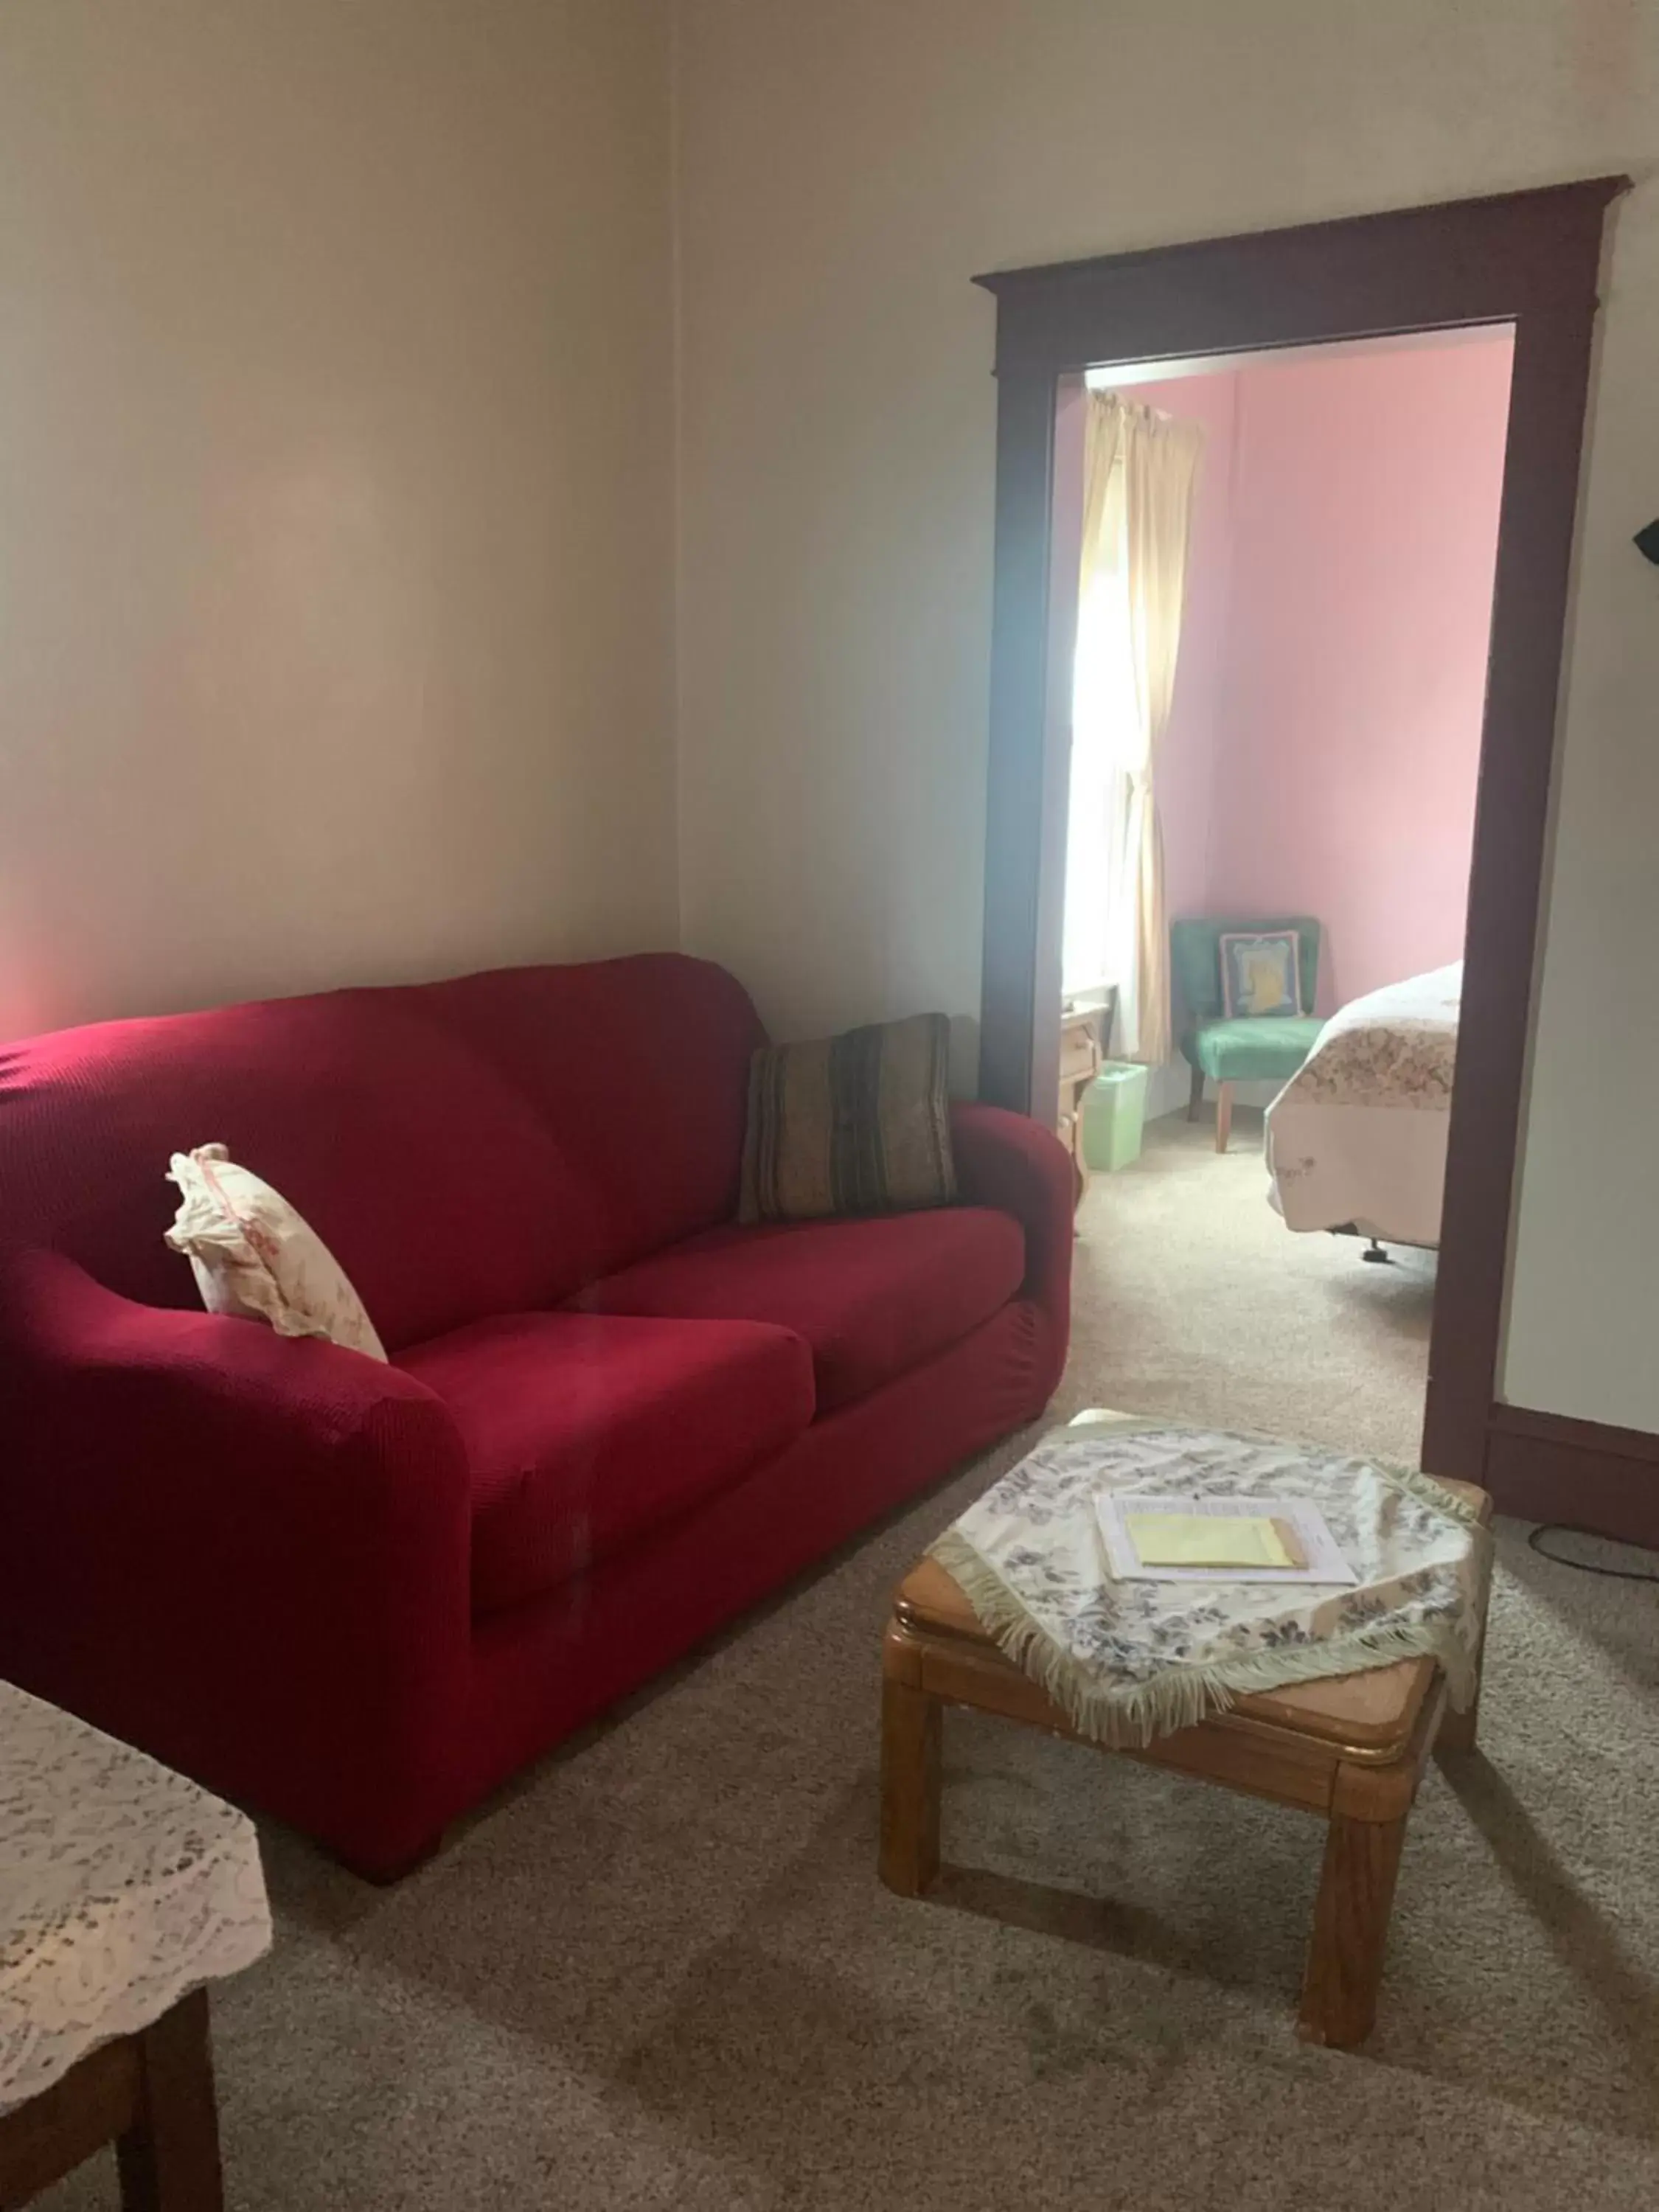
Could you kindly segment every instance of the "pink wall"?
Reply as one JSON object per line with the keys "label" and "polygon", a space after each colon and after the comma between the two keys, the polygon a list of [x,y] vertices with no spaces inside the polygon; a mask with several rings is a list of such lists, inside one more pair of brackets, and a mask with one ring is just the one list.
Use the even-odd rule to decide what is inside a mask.
{"label": "pink wall", "polygon": [[1320,1010],[1456,957],[1462,952],[1512,346],[1508,335],[1435,347],[1269,361],[1222,374],[1146,385],[1136,395],[1210,429],[1199,491],[1181,666],[1161,787],[1170,914],[1310,912],[1325,923]]}
{"label": "pink wall", "polygon": [[1309,911],[1326,922],[1322,1002],[1328,1006],[1460,956],[1462,945],[1512,346],[1508,336],[1477,343],[1260,366],[1242,374],[1227,662],[1230,702],[1218,735],[1207,894],[1218,909]]}

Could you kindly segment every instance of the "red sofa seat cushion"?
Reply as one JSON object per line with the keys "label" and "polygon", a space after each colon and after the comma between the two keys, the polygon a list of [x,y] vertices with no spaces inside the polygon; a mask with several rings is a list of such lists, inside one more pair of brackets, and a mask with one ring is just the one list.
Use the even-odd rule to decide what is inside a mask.
{"label": "red sofa seat cushion", "polygon": [[442,1399],[459,1430],[469,1462],[471,1506],[471,1590],[475,1613],[492,1612],[541,1594],[667,1521],[781,1449],[811,1424],[815,1406],[809,1349],[787,1330],[738,1321],[664,1321],[557,1313],[509,1316],[480,1322],[401,1354],[395,1363]]}
{"label": "red sofa seat cushion", "polygon": [[729,1225],[694,1237],[591,1285],[579,1301],[585,1310],[605,1314],[770,1322],[793,1332],[811,1347],[819,1413],[863,1396],[963,1337],[1018,1293],[1025,1272],[1024,1234],[1012,1216],[988,1208],[952,1207],[876,1218],[749,1227]]}

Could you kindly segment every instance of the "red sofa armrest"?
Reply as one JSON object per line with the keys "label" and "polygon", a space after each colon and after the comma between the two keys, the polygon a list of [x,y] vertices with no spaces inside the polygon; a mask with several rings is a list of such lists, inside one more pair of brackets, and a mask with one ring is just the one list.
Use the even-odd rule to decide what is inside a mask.
{"label": "red sofa armrest", "polygon": [[389,1868],[419,1848],[440,1826],[470,1652],[470,1525],[465,1451],[446,1407],[427,1388],[398,1370],[319,1341],[285,1340],[251,1322],[138,1305],[106,1291],[63,1255],[35,1250],[0,1258],[0,1380],[8,1407],[0,1541],[0,1670],[233,1796],[295,1822],[368,1869]]}
{"label": "red sofa armrest", "polygon": [[1057,1138],[1028,1116],[981,1103],[958,1103],[951,1108],[952,1146],[959,1195],[963,1202],[995,1207],[1019,1219],[1025,1232],[1027,1264],[1024,1295],[1043,1309],[1052,1328],[1058,1359],[1062,1365],[1068,1342],[1075,1182],[1071,1158]]}

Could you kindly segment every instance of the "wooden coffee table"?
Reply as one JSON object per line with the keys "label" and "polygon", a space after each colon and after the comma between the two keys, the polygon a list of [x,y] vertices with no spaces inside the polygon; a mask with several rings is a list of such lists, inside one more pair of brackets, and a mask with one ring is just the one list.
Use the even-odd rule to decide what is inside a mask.
{"label": "wooden coffee table", "polygon": [[[1349,1675],[1238,1697],[1231,1709],[1124,1755],[1321,1814],[1327,1823],[1324,1857],[1297,2026],[1304,2039],[1344,2048],[1359,2044],[1372,2027],[1398,1868],[1410,1809],[1431,1750],[1473,1750],[1478,1707],[1457,1715],[1446,1707],[1444,1676],[1431,1658],[1401,1661]],[[1047,1693],[1004,1656],[980,1626],[958,1584],[937,1562],[927,1558],[899,1585],[884,1649],[880,1875],[889,1887],[905,1896],[926,1893],[939,1873],[940,1715],[947,1704],[987,1711],[1085,1743]],[[1446,1483],[1490,1520],[1491,1498],[1472,1485]]]}

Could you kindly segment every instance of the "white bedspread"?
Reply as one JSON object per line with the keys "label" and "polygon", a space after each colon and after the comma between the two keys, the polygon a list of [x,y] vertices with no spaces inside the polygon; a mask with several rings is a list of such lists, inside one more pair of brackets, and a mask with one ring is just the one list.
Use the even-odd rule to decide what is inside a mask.
{"label": "white bedspread", "polygon": [[1433,1246],[1438,1243],[1462,984],[1461,962],[1365,995],[1346,1006],[1328,1024],[1308,1061],[1270,1108],[1266,1121],[1272,1201],[1293,1230],[1323,1230],[1352,1224],[1383,1240]]}

